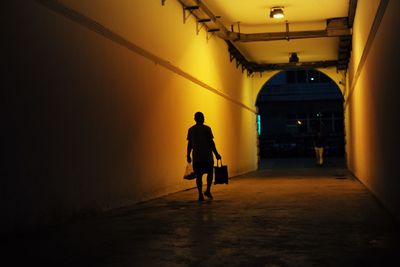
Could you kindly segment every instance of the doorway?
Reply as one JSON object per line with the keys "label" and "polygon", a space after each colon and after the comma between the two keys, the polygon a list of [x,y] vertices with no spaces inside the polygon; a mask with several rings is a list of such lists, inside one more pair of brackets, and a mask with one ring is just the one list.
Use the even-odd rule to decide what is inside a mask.
{"label": "doorway", "polygon": [[320,71],[313,69],[291,69],[279,72],[264,84],[258,95],[256,102],[258,113],[259,156],[261,160],[273,158],[310,158],[315,157],[313,139],[317,132],[321,132],[326,137],[326,143],[323,156],[330,157],[343,158],[345,153],[344,144],[344,116],[343,107],[344,99],[341,91],[332,79]]}

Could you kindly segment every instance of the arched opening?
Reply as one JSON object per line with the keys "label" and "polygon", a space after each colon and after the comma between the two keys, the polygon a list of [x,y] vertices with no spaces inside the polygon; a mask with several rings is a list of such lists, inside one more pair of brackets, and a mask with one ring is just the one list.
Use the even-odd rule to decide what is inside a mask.
{"label": "arched opening", "polygon": [[335,157],[344,158],[344,116],[343,107],[344,99],[341,90],[333,80],[325,74],[315,69],[289,69],[276,74],[265,83],[257,96],[256,105],[258,109],[258,117],[259,155],[260,159],[291,157],[301,157],[308,158],[315,157],[314,144],[314,138],[317,132],[321,132],[325,138],[324,151],[324,157]]}

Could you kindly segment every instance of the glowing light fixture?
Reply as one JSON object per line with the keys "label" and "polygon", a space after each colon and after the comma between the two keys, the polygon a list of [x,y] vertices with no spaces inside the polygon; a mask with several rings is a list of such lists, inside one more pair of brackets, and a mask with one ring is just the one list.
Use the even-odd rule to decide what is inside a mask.
{"label": "glowing light fixture", "polygon": [[283,7],[272,7],[270,10],[270,18],[280,19],[285,17],[284,16]]}

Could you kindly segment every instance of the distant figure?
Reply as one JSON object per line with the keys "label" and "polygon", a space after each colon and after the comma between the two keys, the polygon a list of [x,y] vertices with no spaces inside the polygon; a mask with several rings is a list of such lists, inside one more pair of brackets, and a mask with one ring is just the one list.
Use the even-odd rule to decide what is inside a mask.
{"label": "distant figure", "polygon": [[193,149],[192,157],[193,155],[193,168],[196,175],[196,182],[199,195],[199,201],[204,201],[204,198],[202,190],[202,178],[203,174],[207,173],[207,188],[204,195],[210,199],[214,198],[211,193],[211,186],[213,179],[213,169],[214,161],[212,152],[214,154],[217,160],[222,158],[217,151],[213,138],[212,129],[208,126],[204,125],[204,115],[200,112],[196,112],[194,117],[196,124],[190,128],[189,127],[187,138],[188,142],[187,149],[187,162],[190,163],[192,162],[191,153]]}
{"label": "distant figure", "polygon": [[320,166],[322,166],[324,162],[323,159],[324,142],[325,142],[324,138],[321,133],[322,132],[317,132],[317,134],[314,139],[314,147],[316,155],[316,164]]}

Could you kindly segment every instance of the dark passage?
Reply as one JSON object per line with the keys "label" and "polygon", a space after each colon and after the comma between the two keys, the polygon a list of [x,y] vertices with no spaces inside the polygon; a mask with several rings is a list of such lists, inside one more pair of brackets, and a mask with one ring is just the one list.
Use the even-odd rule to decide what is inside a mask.
{"label": "dark passage", "polygon": [[324,156],[328,157],[332,156],[336,157],[344,155],[344,127],[343,96],[337,84],[323,73],[313,69],[294,69],[281,72],[272,77],[262,88],[257,98],[257,102],[259,121],[259,154],[261,158],[300,157],[315,157],[313,139],[319,131],[326,139],[324,146]]}

